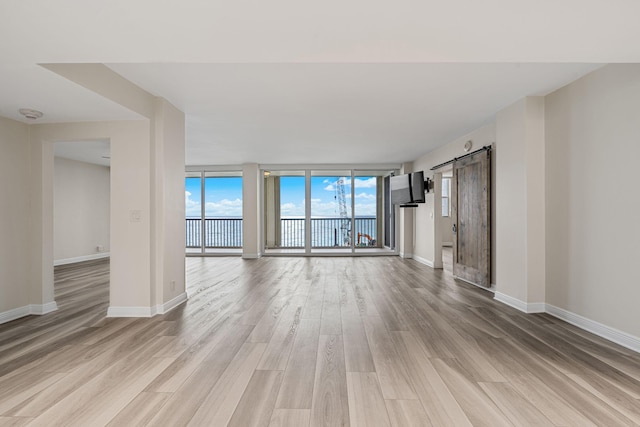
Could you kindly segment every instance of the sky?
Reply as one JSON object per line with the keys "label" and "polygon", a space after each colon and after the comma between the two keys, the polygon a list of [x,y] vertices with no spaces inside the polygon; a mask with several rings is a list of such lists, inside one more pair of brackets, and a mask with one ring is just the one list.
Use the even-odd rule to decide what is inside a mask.
{"label": "sky", "polygon": [[[205,217],[242,217],[242,178],[238,177],[205,178]],[[340,217],[340,210],[337,195],[337,182],[340,177],[336,176],[313,176],[311,180],[311,217]],[[305,192],[304,177],[281,177],[281,218],[304,217],[305,210],[304,206]],[[376,177],[358,177],[354,179],[355,189],[355,216],[376,216]],[[201,189],[200,178],[185,178],[185,194],[186,218],[201,217]],[[345,177],[344,182],[347,215],[351,216],[351,177]]]}

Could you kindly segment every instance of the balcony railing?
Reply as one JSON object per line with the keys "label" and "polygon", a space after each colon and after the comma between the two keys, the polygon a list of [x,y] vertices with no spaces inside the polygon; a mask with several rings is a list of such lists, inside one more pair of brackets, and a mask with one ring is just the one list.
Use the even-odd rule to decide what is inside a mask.
{"label": "balcony railing", "polygon": [[[242,218],[206,218],[205,221],[204,235],[205,247],[210,248],[242,248]],[[201,242],[202,236],[202,222],[200,218],[186,218],[186,248],[198,248],[202,246]]]}
{"label": "balcony railing", "polygon": [[[352,238],[356,246],[360,235],[360,246],[378,247],[376,240],[377,221],[375,217],[359,217],[355,219],[353,233],[351,229],[351,220],[340,218],[311,218],[311,247],[350,247]],[[242,218],[205,218],[205,248],[242,248]],[[278,247],[285,248],[304,248],[305,230],[305,218],[281,218],[281,239]],[[202,231],[201,227],[202,223],[201,218],[186,218],[186,247],[191,248],[201,248]]]}

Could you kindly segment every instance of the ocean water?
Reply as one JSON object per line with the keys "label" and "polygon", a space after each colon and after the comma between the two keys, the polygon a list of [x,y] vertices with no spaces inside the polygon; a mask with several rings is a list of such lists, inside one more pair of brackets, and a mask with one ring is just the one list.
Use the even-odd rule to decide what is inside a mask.
{"label": "ocean water", "polygon": [[[311,218],[311,247],[349,247],[351,235],[357,243],[358,233],[370,236],[372,240],[376,240],[376,217],[355,217],[354,232],[351,234],[351,221],[335,217],[327,218]],[[206,218],[205,223],[205,241],[206,247],[242,247],[242,218]],[[281,218],[281,242],[280,247],[304,247],[305,235],[305,223],[304,218]],[[186,218],[186,239],[187,247],[201,247],[201,220],[197,218]],[[360,242],[364,245],[369,243],[369,238],[361,236]]]}

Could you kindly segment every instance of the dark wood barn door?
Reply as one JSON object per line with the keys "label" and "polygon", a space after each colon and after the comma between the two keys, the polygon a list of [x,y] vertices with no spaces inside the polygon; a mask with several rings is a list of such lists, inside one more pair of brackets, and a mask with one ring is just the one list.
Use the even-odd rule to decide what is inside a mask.
{"label": "dark wood barn door", "polygon": [[490,287],[490,175],[490,151],[482,151],[455,161],[453,167],[452,203],[453,235],[453,273],[455,277],[485,287]]}

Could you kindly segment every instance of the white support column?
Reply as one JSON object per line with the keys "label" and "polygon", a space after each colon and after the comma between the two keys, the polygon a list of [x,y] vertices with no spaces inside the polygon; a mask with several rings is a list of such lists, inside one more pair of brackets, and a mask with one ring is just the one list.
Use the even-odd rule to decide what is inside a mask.
{"label": "white support column", "polygon": [[243,201],[243,244],[242,257],[248,259],[258,258],[261,256],[260,247],[260,219],[259,186],[260,172],[258,164],[254,163],[243,164],[243,183],[242,187]]}
{"label": "white support column", "polygon": [[53,254],[53,226],[54,158],[53,143],[36,136],[31,138],[30,145],[32,168],[30,185],[31,189],[31,254],[32,266],[28,300],[33,314],[45,314],[57,309],[57,305],[54,299]]}
{"label": "white support column", "polygon": [[307,254],[311,253],[311,171],[306,169],[305,174],[305,253]]}
{"label": "white support column", "polygon": [[443,269],[442,252],[442,229],[443,225],[442,208],[442,173],[434,173],[434,187],[433,185],[434,200],[433,212],[434,218],[434,254],[433,267],[437,269]]}
{"label": "white support column", "polygon": [[527,97],[500,111],[497,116],[496,135],[496,202],[496,259],[496,298],[523,311],[531,312],[544,310],[545,294],[545,186],[544,129],[544,97]]}
{"label": "white support column", "polygon": [[185,157],[185,114],[162,98],[156,98],[152,128],[151,153],[151,202],[153,208],[151,212],[151,253],[152,259],[150,296],[155,312],[163,313],[186,300],[184,255],[185,239],[184,171]]}
{"label": "white support column", "polygon": [[[398,244],[400,256],[404,258],[413,258],[414,240],[414,213],[412,208],[395,208],[399,210],[400,230]],[[400,173],[405,174],[413,172],[413,163],[409,162],[403,164]]]}

